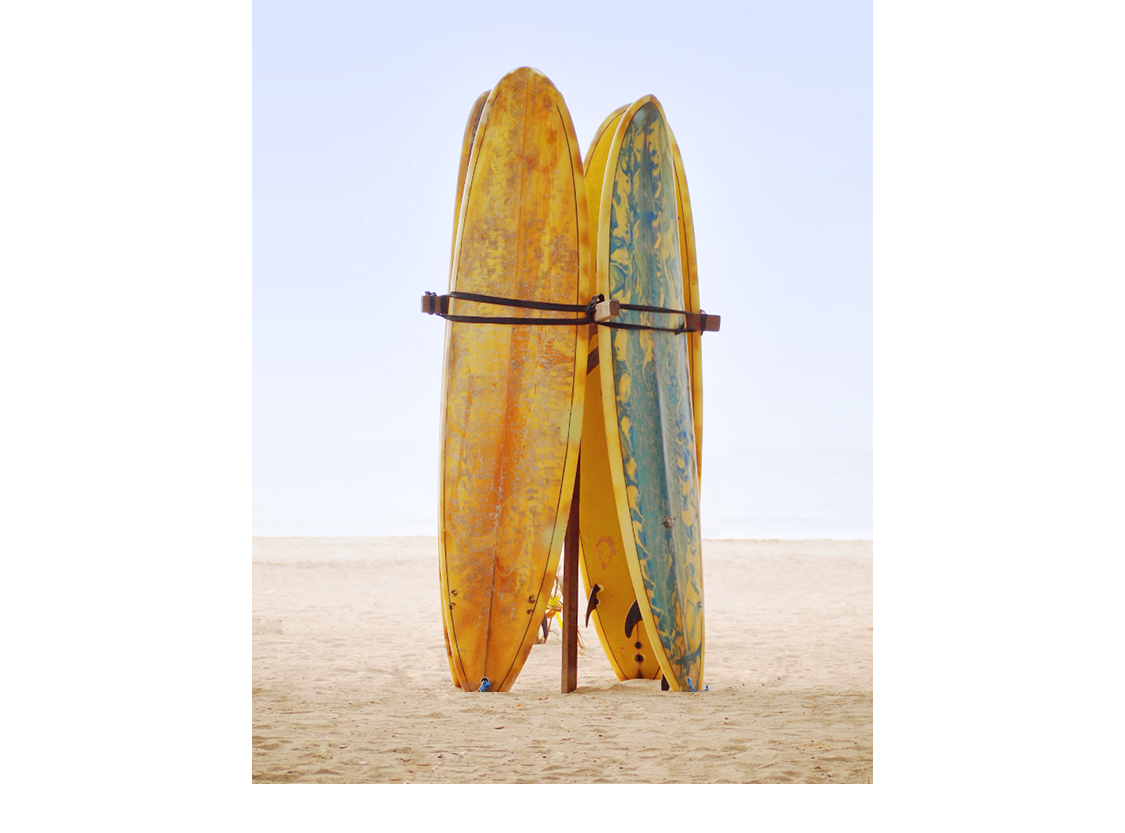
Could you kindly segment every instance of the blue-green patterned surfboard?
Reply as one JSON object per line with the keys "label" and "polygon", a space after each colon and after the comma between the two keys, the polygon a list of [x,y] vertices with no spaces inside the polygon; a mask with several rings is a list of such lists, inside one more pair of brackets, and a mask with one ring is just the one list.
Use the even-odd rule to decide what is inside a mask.
{"label": "blue-green patterned surfboard", "polygon": [[[676,690],[702,689],[704,646],[703,591],[699,515],[699,487],[686,334],[605,327],[599,337],[613,346],[601,356],[603,402],[611,471],[631,577],[646,630],[669,686]],[[647,95],[629,108],[621,119],[610,150],[600,209],[597,262],[598,291],[621,302],[681,310],[685,308],[671,138],[659,102]],[[682,322],[681,316],[625,310],[616,322],[674,328]]]}

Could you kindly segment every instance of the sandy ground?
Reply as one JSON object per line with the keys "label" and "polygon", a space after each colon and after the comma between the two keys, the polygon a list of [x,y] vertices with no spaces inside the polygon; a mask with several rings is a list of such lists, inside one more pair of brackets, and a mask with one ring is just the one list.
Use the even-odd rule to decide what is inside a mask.
{"label": "sandy ground", "polygon": [[557,626],[545,644],[535,647],[513,690],[502,694],[465,693],[451,684],[441,631],[436,538],[255,538],[253,542],[253,782],[386,783],[872,783],[873,775],[872,543],[868,541],[705,540],[703,553],[706,608],[706,693],[662,693],[659,681],[618,681],[609,666],[593,628],[580,628],[579,688],[569,695],[560,694],[561,641]]}

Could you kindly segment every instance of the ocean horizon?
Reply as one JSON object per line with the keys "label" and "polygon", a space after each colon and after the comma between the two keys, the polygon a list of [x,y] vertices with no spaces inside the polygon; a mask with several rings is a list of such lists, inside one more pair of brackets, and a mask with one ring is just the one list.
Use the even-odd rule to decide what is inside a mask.
{"label": "ocean horizon", "polygon": [[[262,537],[367,536],[436,536],[438,508],[438,444],[335,441],[258,441],[253,442],[253,535]],[[702,538],[709,539],[817,538],[872,539],[872,451],[787,451],[736,449],[710,455],[705,448],[701,493]]]}

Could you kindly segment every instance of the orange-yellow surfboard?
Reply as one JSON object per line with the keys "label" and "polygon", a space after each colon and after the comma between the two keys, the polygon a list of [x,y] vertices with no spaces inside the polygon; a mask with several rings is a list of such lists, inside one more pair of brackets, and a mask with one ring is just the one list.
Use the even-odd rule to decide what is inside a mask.
{"label": "orange-yellow surfboard", "polygon": [[[490,91],[486,91],[477,98],[472,107],[465,128],[456,190],[455,211],[452,240],[450,280],[452,280],[452,259],[456,252],[457,235],[459,226],[461,205],[471,152],[482,112]],[[459,687],[460,683],[454,664],[447,631],[443,625],[443,633],[453,684]]]}
{"label": "orange-yellow surfboard", "polygon": [[[464,691],[508,691],[530,654],[553,587],[571,503],[581,434],[588,324],[555,326],[447,322],[442,398],[439,559],[443,619],[453,671]],[[553,84],[538,71],[525,67],[507,74],[487,96],[472,140],[457,225],[450,285],[452,291],[557,304],[585,305],[593,292],[581,154],[565,102]],[[450,315],[540,317],[543,312],[450,298]]]}
{"label": "orange-yellow surfboard", "polygon": [[[591,326],[586,381],[586,396],[583,429],[579,519],[581,546],[580,568],[588,600],[593,589],[597,587],[596,604],[590,617],[612,668],[619,679],[658,678],[662,673],[639,613],[629,616],[637,602],[628,566],[611,475],[603,410],[600,362],[600,340],[597,326]],[[585,181],[590,214],[591,250],[596,252],[600,203],[607,158],[614,134],[626,107],[620,107],[603,121],[588,149],[585,158]]]}

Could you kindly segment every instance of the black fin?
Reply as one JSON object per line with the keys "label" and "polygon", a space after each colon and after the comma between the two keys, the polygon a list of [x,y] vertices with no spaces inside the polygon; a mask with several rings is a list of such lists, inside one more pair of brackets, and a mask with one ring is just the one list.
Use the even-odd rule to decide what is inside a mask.
{"label": "black fin", "polygon": [[601,585],[595,583],[592,590],[588,601],[585,620],[585,626],[588,627],[591,614],[601,601],[597,597],[598,592],[603,589]]}
{"label": "black fin", "polygon": [[628,612],[625,624],[625,633],[626,637],[631,637],[632,633],[638,622],[642,621],[642,616],[640,610],[638,601],[635,600]]}

